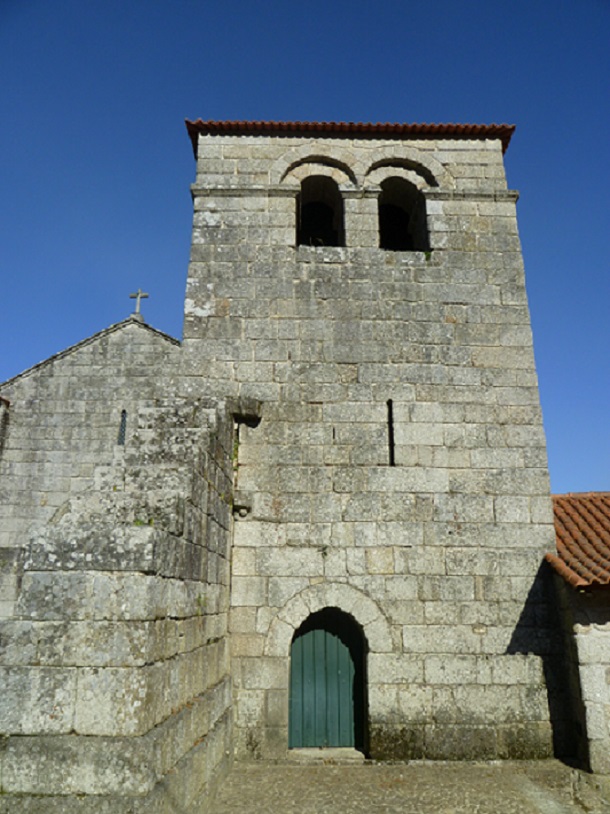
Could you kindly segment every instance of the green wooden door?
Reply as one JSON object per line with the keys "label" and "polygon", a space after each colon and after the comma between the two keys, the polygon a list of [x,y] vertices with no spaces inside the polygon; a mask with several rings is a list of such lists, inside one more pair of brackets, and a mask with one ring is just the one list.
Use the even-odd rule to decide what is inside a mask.
{"label": "green wooden door", "polygon": [[355,746],[354,729],[354,663],[349,648],[336,634],[323,629],[313,629],[295,638],[292,644],[291,653],[289,747],[351,747]]}

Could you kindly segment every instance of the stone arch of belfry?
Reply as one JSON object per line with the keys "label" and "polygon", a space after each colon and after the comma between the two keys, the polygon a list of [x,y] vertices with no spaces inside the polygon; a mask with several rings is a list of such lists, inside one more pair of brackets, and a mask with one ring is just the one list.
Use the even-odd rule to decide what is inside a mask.
{"label": "stone arch of belfry", "polygon": [[328,607],[337,608],[353,617],[361,627],[370,653],[392,653],[392,638],[390,625],[376,602],[354,587],[340,583],[321,583],[305,589],[290,599],[276,615],[270,626],[265,645],[265,656],[284,657],[290,652],[290,646],[295,632],[310,615]]}
{"label": "stone arch of belfry", "polygon": [[354,186],[360,187],[367,181],[370,174],[382,166],[406,167],[435,181],[437,186],[444,189],[456,189],[456,179],[449,169],[426,151],[415,147],[402,144],[389,144],[384,148],[376,147],[376,151],[382,154],[383,158],[372,163],[365,156],[355,157],[340,144],[336,145],[326,141],[319,149],[317,144],[309,143],[288,149],[271,164],[269,175],[271,185],[278,185],[287,180],[287,176],[299,166],[306,163],[319,164],[324,160],[344,172]]}
{"label": "stone arch of belfry", "polygon": [[354,188],[354,184],[353,179],[347,168],[339,165],[323,163],[322,159],[318,158],[310,158],[291,167],[282,177],[282,184],[299,186],[305,178],[315,175],[328,177],[335,181],[340,189],[350,189]]}
{"label": "stone arch of belfry", "polygon": [[365,181],[366,188],[373,188],[380,187],[382,182],[389,178],[401,178],[408,182],[421,191],[430,188],[425,178],[415,170],[404,167],[391,164],[392,165],[384,165],[375,169],[368,174]]}
{"label": "stone arch of belfry", "polygon": [[395,173],[396,169],[403,168],[426,179],[428,185],[452,190],[456,185],[455,178],[448,169],[436,159],[424,151],[417,148],[401,145],[393,150],[388,156],[376,161],[368,167],[358,168],[358,175],[368,182],[376,183],[376,178],[382,178]]}
{"label": "stone arch of belfry", "polygon": [[291,148],[274,161],[270,169],[270,181],[272,185],[282,183],[288,174],[295,170],[299,165],[308,164],[320,165],[325,162],[326,166],[335,167],[344,173],[352,184],[357,184],[358,176],[354,169],[344,148],[326,143],[319,146],[309,143],[299,147]]}

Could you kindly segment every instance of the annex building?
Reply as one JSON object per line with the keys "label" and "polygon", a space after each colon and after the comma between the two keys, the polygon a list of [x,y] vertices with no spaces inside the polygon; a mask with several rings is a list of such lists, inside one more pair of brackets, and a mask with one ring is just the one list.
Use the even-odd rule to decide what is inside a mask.
{"label": "annex building", "polygon": [[197,162],[192,241],[181,342],[150,327],[137,313],[0,385],[0,812],[125,813],[199,811],[234,760],[284,759],[291,748],[348,747],[375,759],[506,759],[560,756],[610,775],[610,495],[563,496],[552,503],[516,214],[517,193],[507,188],[503,159],[514,128],[506,125],[453,125],[207,122],[186,122]]}

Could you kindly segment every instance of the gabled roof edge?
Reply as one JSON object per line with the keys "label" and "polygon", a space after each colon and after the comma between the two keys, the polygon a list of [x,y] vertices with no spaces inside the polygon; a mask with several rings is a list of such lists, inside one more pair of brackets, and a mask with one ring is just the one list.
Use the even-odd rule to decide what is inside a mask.
{"label": "gabled roof edge", "polygon": [[59,360],[107,335],[111,334],[122,329],[128,325],[135,325],[150,332],[175,345],[180,346],[181,341],[149,325],[141,320],[130,316],[118,323],[113,324],[102,330],[55,354],[8,379],[0,383],[0,389],[15,382],[16,381],[31,374],[45,366],[51,363]]}

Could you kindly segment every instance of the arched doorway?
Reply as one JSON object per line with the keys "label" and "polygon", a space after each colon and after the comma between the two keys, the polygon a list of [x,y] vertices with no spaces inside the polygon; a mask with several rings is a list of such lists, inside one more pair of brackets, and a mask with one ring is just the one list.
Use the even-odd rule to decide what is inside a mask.
{"label": "arched doorway", "polygon": [[352,747],[365,750],[366,694],[365,663],[365,638],[360,627],[352,617],[336,608],[326,608],[311,615],[295,633],[291,645],[289,727],[289,748],[318,747]]}

